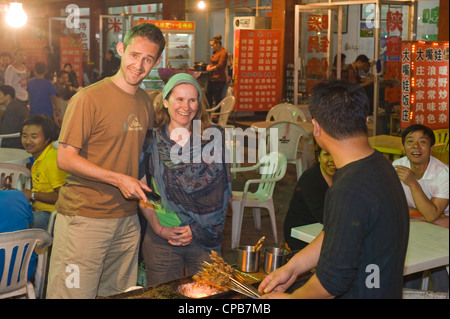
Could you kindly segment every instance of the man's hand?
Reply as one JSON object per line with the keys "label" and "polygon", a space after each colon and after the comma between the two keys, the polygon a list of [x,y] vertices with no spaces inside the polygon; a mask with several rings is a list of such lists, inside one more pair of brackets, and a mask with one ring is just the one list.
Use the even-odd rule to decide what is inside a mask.
{"label": "man's hand", "polygon": [[410,187],[417,183],[417,180],[412,170],[404,166],[400,165],[399,165],[394,166],[394,167],[401,181],[406,185]]}

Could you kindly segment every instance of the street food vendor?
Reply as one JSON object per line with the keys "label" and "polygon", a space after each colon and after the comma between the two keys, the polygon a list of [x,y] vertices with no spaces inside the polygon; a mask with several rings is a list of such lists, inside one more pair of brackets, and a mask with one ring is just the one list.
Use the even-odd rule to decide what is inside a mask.
{"label": "street food vendor", "polygon": [[[262,298],[355,298],[364,299],[393,298],[398,299],[402,298],[403,279],[403,268],[409,236],[409,218],[407,202],[400,182],[392,166],[381,153],[374,150],[368,142],[366,121],[369,109],[369,103],[363,90],[359,85],[341,81],[333,81],[319,83],[314,89],[309,107],[311,112],[315,138],[318,144],[332,155],[337,169],[333,177],[333,183],[326,195],[324,207],[324,230],[306,247],[294,256],[287,264],[268,275],[258,289],[265,294]],[[316,272],[306,283],[291,294],[282,293],[294,283],[300,274],[315,268]]]}
{"label": "street food vendor", "polygon": [[206,93],[206,97],[211,108],[212,107],[219,104],[222,99],[223,94],[223,90],[225,86],[227,79],[227,74],[226,74],[228,58],[228,54],[226,50],[222,46],[222,39],[221,35],[217,35],[211,39],[210,44],[213,51],[210,61],[207,67],[207,71],[211,72]]}

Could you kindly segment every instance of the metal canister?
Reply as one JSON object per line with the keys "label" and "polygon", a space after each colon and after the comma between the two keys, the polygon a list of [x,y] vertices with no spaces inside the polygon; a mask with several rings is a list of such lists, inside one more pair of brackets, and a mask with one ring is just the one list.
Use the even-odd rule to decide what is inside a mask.
{"label": "metal canister", "polygon": [[265,250],[264,263],[264,272],[269,273],[282,266],[286,263],[287,256],[289,252],[287,250],[273,247],[271,248],[266,248]]}
{"label": "metal canister", "polygon": [[255,246],[239,246],[237,250],[238,255],[237,260],[237,264],[238,270],[251,273],[252,272],[258,272],[259,270],[260,250],[256,251],[253,250]]}

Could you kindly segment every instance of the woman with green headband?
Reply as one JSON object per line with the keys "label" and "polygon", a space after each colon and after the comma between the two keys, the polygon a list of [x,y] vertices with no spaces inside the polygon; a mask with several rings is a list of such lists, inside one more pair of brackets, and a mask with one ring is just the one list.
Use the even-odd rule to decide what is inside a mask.
{"label": "woman with green headband", "polygon": [[150,206],[139,205],[150,226],[146,230],[142,250],[146,267],[147,285],[155,285],[195,274],[201,267],[203,261],[208,260],[211,249],[220,253],[228,201],[231,195],[231,184],[229,164],[225,162],[225,150],[224,131],[221,127],[212,125],[204,105],[200,103],[202,91],[197,81],[190,74],[180,73],[173,76],[163,89],[163,102],[160,109],[156,110],[152,143],[144,153],[144,161],[148,186],[161,196],[161,201]]}

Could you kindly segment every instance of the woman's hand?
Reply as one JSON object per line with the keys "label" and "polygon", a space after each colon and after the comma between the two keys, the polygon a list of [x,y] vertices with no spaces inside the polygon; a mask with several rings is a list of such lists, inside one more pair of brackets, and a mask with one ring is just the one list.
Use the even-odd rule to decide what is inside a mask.
{"label": "woman's hand", "polygon": [[189,245],[192,241],[193,240],[193,236],[189,225],[185,226],[175,226],[171,228],[169,227],[162,227],[160,231],[160,236],[168,240],[169,243],[174,246],[185,246]]}

